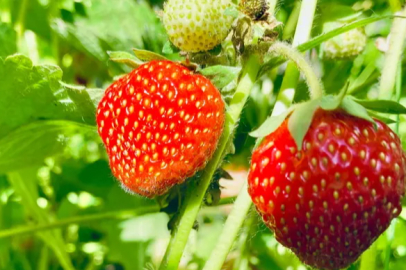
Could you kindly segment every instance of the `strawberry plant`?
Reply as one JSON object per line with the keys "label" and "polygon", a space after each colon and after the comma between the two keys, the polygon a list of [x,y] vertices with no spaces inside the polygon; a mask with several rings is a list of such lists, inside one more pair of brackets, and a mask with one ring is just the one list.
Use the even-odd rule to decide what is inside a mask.
{"label": "strawberry plant", "polygon": [[405,182],[406,166],[405,77],[406,7],[404,1],[242,0],[116,0],[5,0],[0,2],[0,269],[108,269],[299,270],[310,269],[391,270],[406,269],[406,215]]}

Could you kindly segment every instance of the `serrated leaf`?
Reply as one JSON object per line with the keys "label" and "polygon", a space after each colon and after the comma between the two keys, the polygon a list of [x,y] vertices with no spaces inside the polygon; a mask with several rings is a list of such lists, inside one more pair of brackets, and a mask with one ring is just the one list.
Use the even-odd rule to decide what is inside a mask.
{"label": "serrated leaf", "polygon": [[249,136],[256,138],[261,138],[266,136],[270,134],[276,130],[285,120],[289,115],[295,107],[296,106],[292,106],[286,111],[278,116],[270,117],[257,129],[248,134],[251,135]]}
{"label": "serrated leaf", "polygon": [[240,74],[241,69],[240,67],[236,67],[217,65],[218,66],[213,66],[200,70],[200,73],[210,79],[213,84],[218,88],[220,89],[228,85],[233,81],[238,78],[239,72]]}
{"label": "serrated leaf", "polygon": [[234,17],[232,18],[237,18],[239,15],[239,10],[235,7],[237,6],[231,6],[225,9],[227,10],[224,11],[224,15]]}
{"label": "serrated leaf", "polygon": [[320,109],[320,100],[311,100],[311,101],[298,105],[293,112],[288,121],[288,128],[297,146],[298,150],[301,150],[304,138],[312,122],[314,114],[319,107]]}
{"label": "serrated leaf", "polygon": [[138,59],[133,55],[127,52],[119,51],[109,51],[107,52],[110,58],[110,60],[115,62],[125,64],[130,67],[132,68],[136,68],[143,64],[143,62]]}
{"label": "serrated leaf", "polygon": [[[90,93],[86,87],[82,86],[77,86],[71,85],[61,82],[60,82],[67,92],[69,96],[76,105],[84,120],[87,123],[95,125],[96,123],[95,114],[96,116],[96,105],[92,99]],[[91,93],[98,91],[102,93],[105,92],[101,89],[91,89]]]}
{"label": "serrated leaf", "polygon": [[4,62],[0,60],[0,101],[0,138],[21,126],[37,120],[54,119],[75,120],[73,121],[83,122],[83,118],[76,105],[69,96],[66,90],[61,86],[60,81],[62,78],[62,71],[58,66],[46,65],[34,66],[29,58],[22,55],[14,55],[6,58]]}
{"label": "serrated leaf", "polygon": [[351,115],[364,119],[376,125],[376,123],[369,115],[366,109],[361,105],[354,101],[351,97],[348,96],[343,99],[343,100],[340,107],[344,110]]}
{"label": "serrated leaf", "polygon": [[162,51],[163,54],[171,54],[181,51],[168,40],[164,45]]}
{"label": "serrated leaf", "polygon": [[37,121],[24,126],[10,133],[0,140],[0,173],[18,170],[25,167],[43,163],[44,159],[57,153],[61,153],[69,137],[79,131],[94,132],[96,131],[94,127],[70,121]]}
{"label": "serrated leaf", "polygon": [[150,51],[137,49],[133,49],[133,51],[136,57],[141,60],[146,62],[154,60],[168,60],[167,58],[163,56],[156,53]]}
{"label": "serrated leaf", "polygon": [[404,106],[397,102],[389,100],[364,100],[354,99],[354,101],[366,108],[366,109],[377,112],[391,114],[406,114],[406,109]]}

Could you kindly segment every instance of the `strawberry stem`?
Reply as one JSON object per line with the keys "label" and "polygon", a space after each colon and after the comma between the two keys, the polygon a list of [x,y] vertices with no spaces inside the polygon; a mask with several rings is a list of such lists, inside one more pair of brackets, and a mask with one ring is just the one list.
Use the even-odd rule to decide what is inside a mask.
{"label": "strawberry stem", "polygon": [[226,221],[223,232],[222,232],[215,248],[211,253],[210,257],[205,266],[202,270],[210,270],[221,269],[222,266],[234,242],[234,240],[246,218],[248,212],[252,205],[250,196],[247,191],[247,181],[242,188],[241,191],[234,204],[232,213],[229,216]]}
{"label": "strawberry stem", "polygon": [[[215,248],[212,252],[208,261],[205,266],[204,270],[219,270],[224,263],[238,233],[240,228],[247,216],[248,212],[251,207],[252,203],[247,191],[247,185],[244,185],[238,196],[236,201],[223,229],[221,236]],[[297,40],[297,45],[306,42],[310,37],[310,33],[313,23],[313,16],[310,15],[311,19],[304,20],[306,13],[314,14],[318,0],[311,0],[307,1],[304,1],[300,11],[301,21],[302,25],[296,29],[294,40]],[[302,59],[300,66],[307,65],[309,76],[313,78],[316,90],[311,89],[315,97],[321,96],[323,92],[319,80],[310,66],[299,52],[297,52],[289,46],[278,41],[274,46],[280,44],[282,48],[287,47],[287,54],[290,55],[292,50],[299,55],[296,59]],[[304,34],[302,27],[307,30]],[[309,6],[314,8],[313,10],[309,10]],[[279,91],[281,97],[283,93]]]}
{"label": "strawberry stem", "polygon": [[317,99],[322,97],[323,93],[323,89],[318,77],[311,66],[302,55],[296,50],[289,45],[285,43],[281,42],[275,42],[268,51],[274,53],[275,53],[290,60],[298,67],[300,71],[302,71],[306,78],[310,90],[310,94],[312,99]]}
{"label": "strawberry stem", "polygon": [[[406,19],[399,17],[393,19],[393,24],[391,29],[389,43],[389,47],[386,53],[385,57],[385,61],[380,83],[379,99],[392,99],[395,87],[398,63],[402,61],[402,57],[403,47],[406,37]],[[396,15],[402,16],[406,16],[406,7]]]}
{"label": "strawberry stem", "polygon": [[170,241],[159,270],[177,270],[178,266],[189,237],[191,231],[203,201],[205,195],[214,173],[221,163],[228,150],[228,146],[233,142],[233,135],[242,111],[251,90],[256,80],[260,65],[258,56],[252,54],[244,66],[242,75],[236,91],[232,99],[228,108],[226,121],[223,134],[218,145],[218,147],[213,157],[207,165],[201,177],[198,181],[191,182],[188,187],[187,193],[180,210],[178,224],[172,232]]}

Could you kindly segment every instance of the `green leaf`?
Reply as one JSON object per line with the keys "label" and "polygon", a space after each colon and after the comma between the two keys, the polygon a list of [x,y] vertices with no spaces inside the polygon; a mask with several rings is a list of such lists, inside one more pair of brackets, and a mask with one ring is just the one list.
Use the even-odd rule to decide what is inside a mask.
{"label": "green leaf", "polygon": [[162,48],[162,53],[165,54],[171,54],[179,52],[180,50],[175,46],[168,40],[164,45],[163,50]]}
{"label": "green leaf", "polygon": [[320,100],[311,100],[311,101],[298,105],[290,117],[288,121],[288,128],[293,138],[296,143],[298,150],[301,150],[304,138],[312,122],[314,115],[316,111],[320,106]]}
{"label": "green leaf", "polygon": [[42,164],[45,158],[62,152],[69,137],[80,131],[85,132],[96,132],[94,127],[69,121],[37,121],[24,126],[12,132],[0,140],[0,173],[18,170],[25,167]]}
{"label": "green leaf", "polygon": [[132,68],[136,68],[143,64],[143,62],[138,59],[133,55],[127,52],[119,51],[109,51],[107,52],[110,57],[110,60],[115,62],[125,64],[128,66]]}
{"label": "green leaf", "polygon": [[406,114],[406,109],[404,106],[397,102],[389,100],[363,100],[355,99],[353,100],[367,109],[372,111],[390,114]]}
{"label": "green leaf", "polygon": [[233,17],[234,19],[238,17],[239,15],[239,11],[236,6],[231,6],[227,8],[226,9],[224,12],[225,15]]}
{"label": "green leaf", "polygon": [[239,73],[241,72],[241,68],[240,67],[236,67],[217,65],[218,66],[213,66],[200,70],[200,73],[210,79],[215,86],[220,89],[228,85],[233,81],[238,78]]}
{"label": "green leaf", "polygon": [[343,99],[343,100],[340,107],[344,110],[351,115],[364,119],[376,125],[376,123],[369,115],[366,109],[361,105],[354,101],[351,97],[347,96]]}
{"label": "green leaf", "polygon": [[264,137],[270,134],[276,130],[285,120],[293,110],[294,110],[295,106],[292,106],[286,111],[278,116],[270,117],[256,130],[251,132],[249,135],[253,137],[258,138]]}
{"label": "green leaf", "polygon": [[50,65],[33,66],[30,59],[21,55],[14,55],[6,58],[4,62],[0,61],[0,99],[0,134],[0,138],[12,131],[21,126],[37,120],[54,119],[75,120],[73,121],[83,122],[83,118],[76,105],[70,98],[66,90],[61,86],[60,81],[62,77],[62,71],[59,67]]}
{"label": "green leaf", "polygon": [[[96,115],[96,106],[89,93],[85,86],[77,86],[71,85],[61,82],[60,82],[67,92],[69,96],[76,105],[84,120],[87,123],[95,125],[96,121],[95,115]],[[90,91],[98,91],[102,93],[105,92],[101,89],[94,89]]]}
{"label": "green leaf", "polygon": [[156,53],[150,51],[137,49],[133,49],[133,51],[137,58],[143,61],[147,61],[146,62],[154,60],[168,60],[167,58],[163,56]]}

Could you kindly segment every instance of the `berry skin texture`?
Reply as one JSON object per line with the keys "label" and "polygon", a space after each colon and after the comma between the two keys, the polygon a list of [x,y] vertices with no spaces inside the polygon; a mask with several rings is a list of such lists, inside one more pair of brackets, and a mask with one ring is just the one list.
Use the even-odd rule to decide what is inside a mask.
{"label": "berry skin texture", "polygon": [[405,170],[406,162],[399,138],[382,122],[377,121],[377,131],[369,121],[353,117],[342,111],[324,111],[320,109],[316,113],[303,143],[303,150],[298,151],[293,139],[287,128],[287,120],[273,133],[267,136],[253,154],[249,178],[249,193],[258,211],[266,224],[275,234],[276,239],[291,250],[305,263],[317,269],[341,269],[347,267],[359,257],[389,225],[391,220],[401,213],[401,202],[405,188]]}
{"label": "berry skin texture", "polygon": [[366,46],[367,38],[365,34],[362,30],[358,29],[353,29],[327,41],[324,44],[324,49],[325,57],[329,59],[350,59],[355,57],[362,53]]}
{"label": "berry skin texture", "polygon": [[184,182],[186,178],[193,176],[195,172],[203,168],[215,151],[217,144],[222,133],[225,117],[225,107],[219,92],[208,79],[200,75],[195,74],[182,65],[168,61],[152,61],[139,67],[127,75],[114,82],[106,91],[98,107],[97,114],[98,131],[107,149],[111,168],[114,175],[122,184],[125,189],[147,197],[152,197],[163,194],[174,185]]}
{"label": "berry skin texture", "polygon": [[224,14],[226,9],[231,5],[231,0],[169,0],[164,4],[163,23],[170,40],[175,46],[186,52],[194,52],[207,51],[212,49],[223,41],[227,36],[231,28],[233,17]]}

